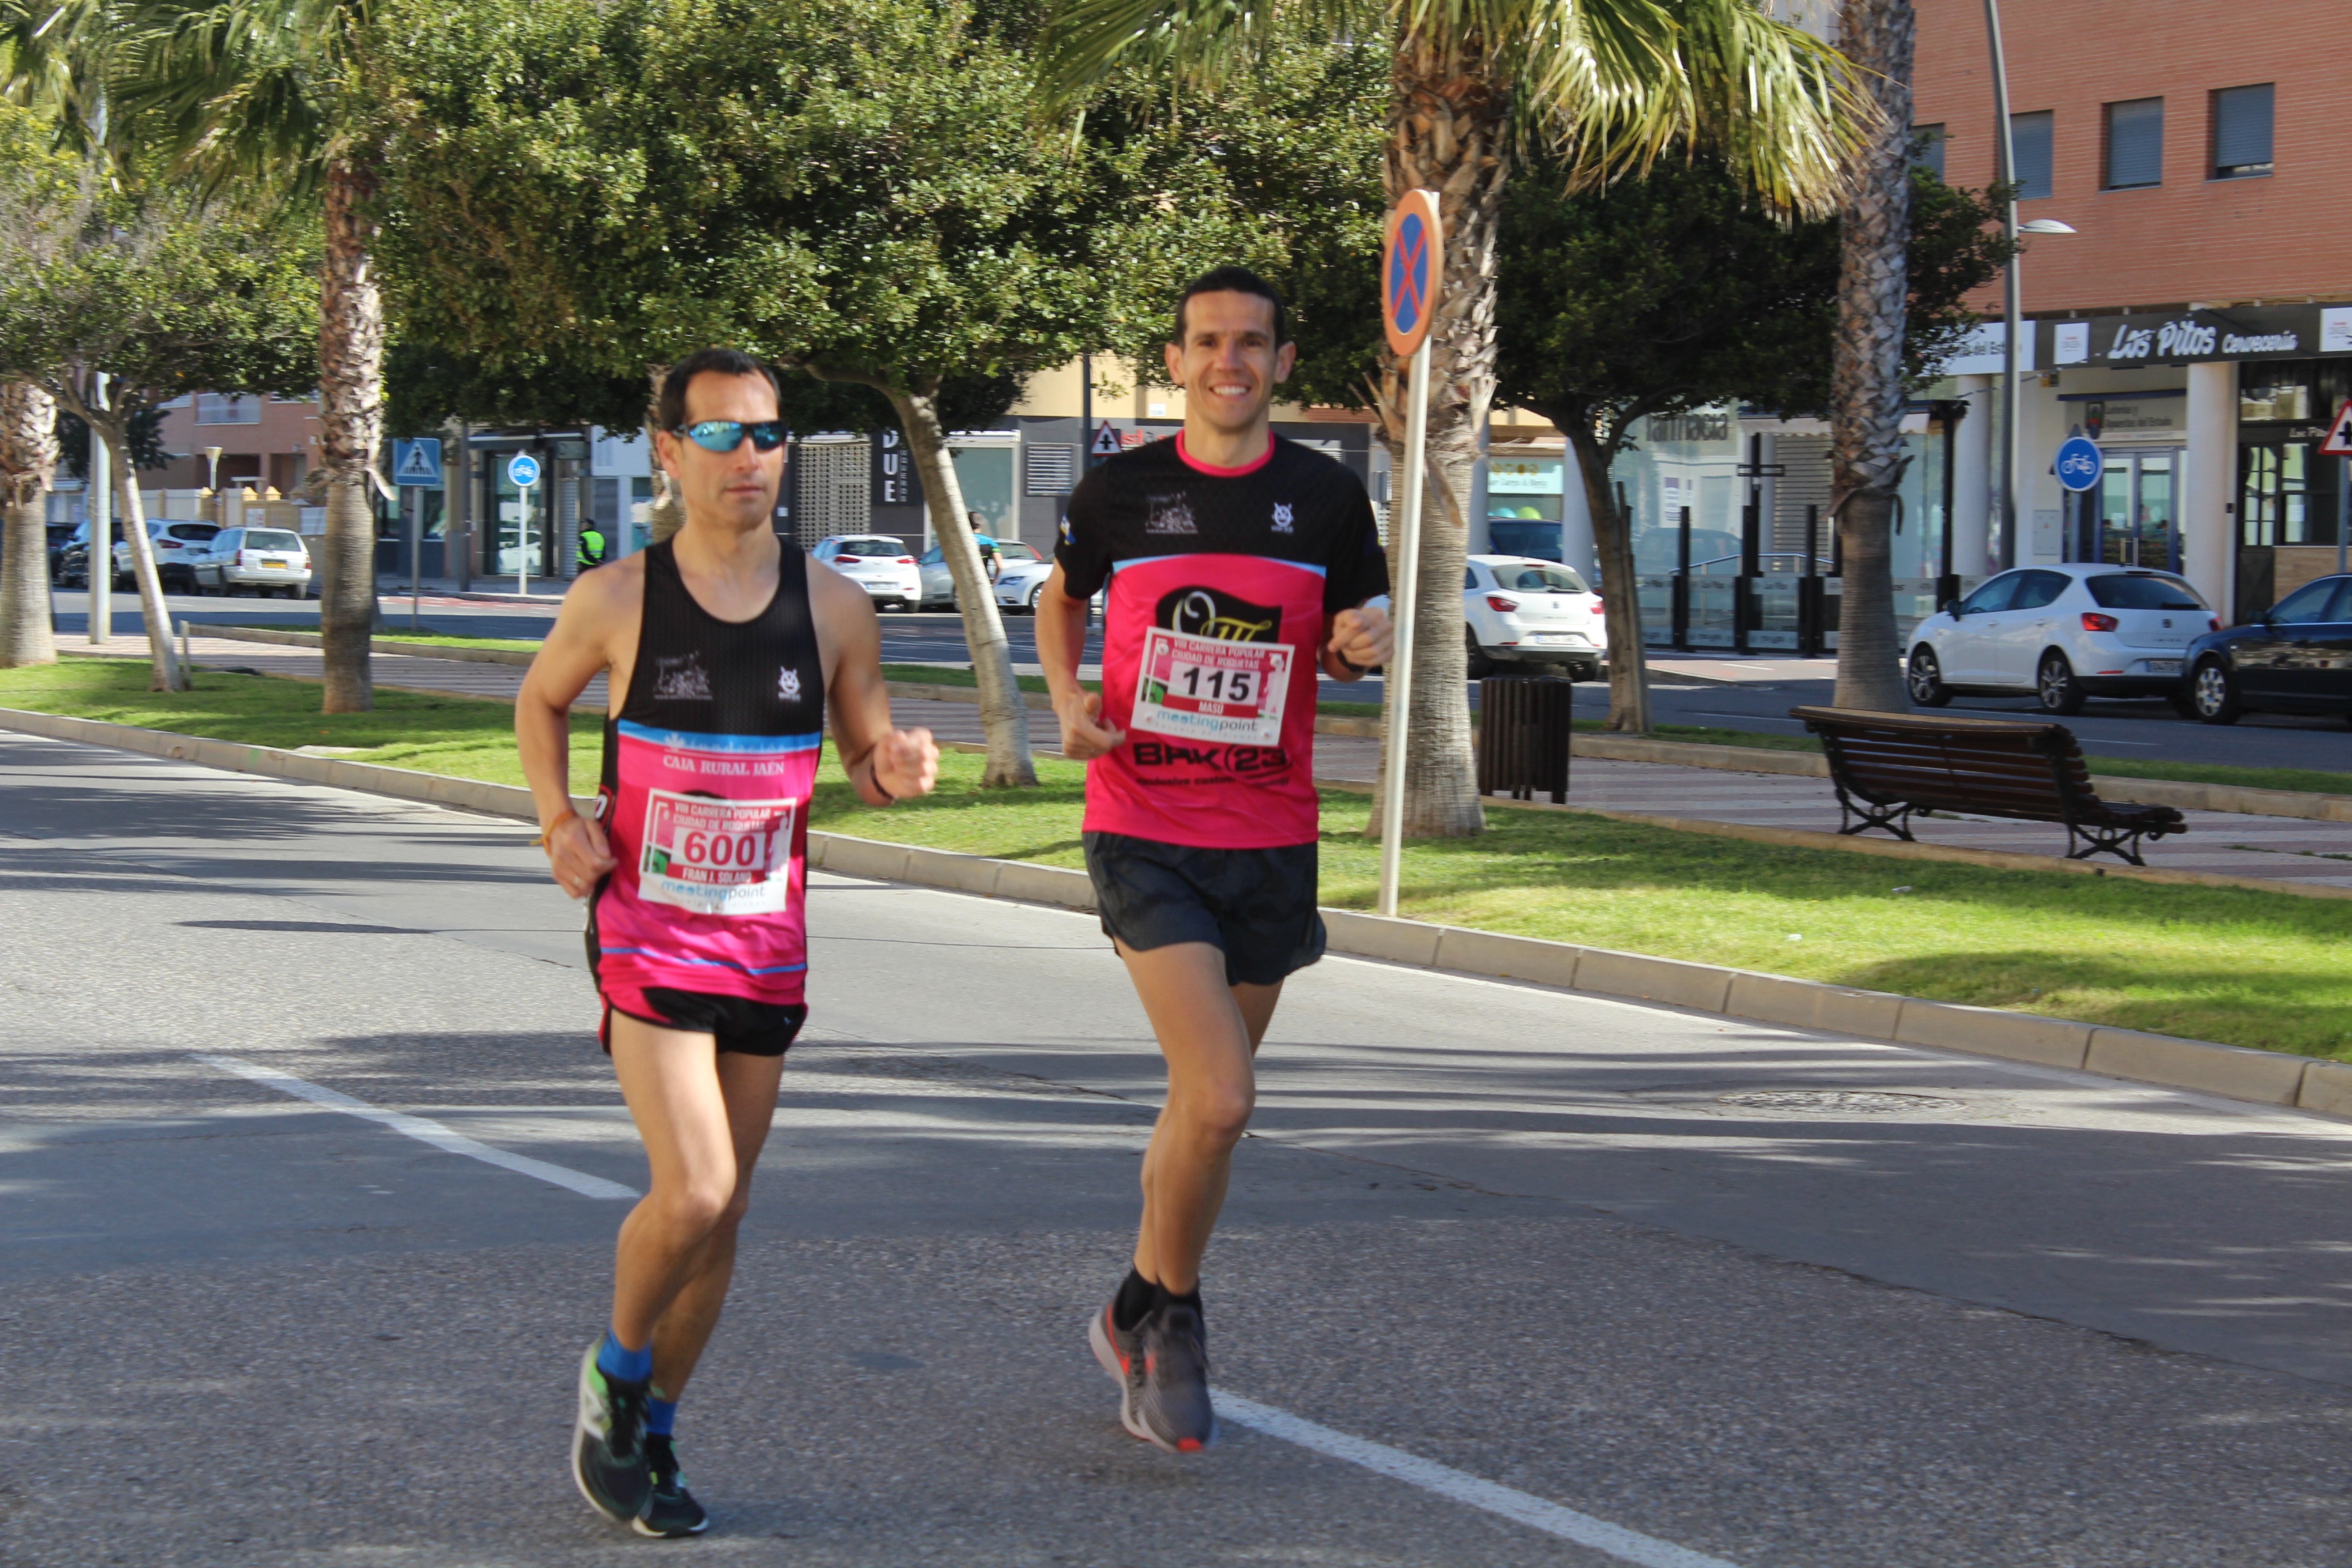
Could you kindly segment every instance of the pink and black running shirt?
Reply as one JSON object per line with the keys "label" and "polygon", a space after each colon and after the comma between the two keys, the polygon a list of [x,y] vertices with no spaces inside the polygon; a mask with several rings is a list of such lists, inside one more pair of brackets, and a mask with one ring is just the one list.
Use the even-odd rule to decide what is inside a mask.
{"label": "pink and black running shirt", "polygon": [[1319,652],[1329,616],[1387,591],[1386,563],[1365,488],[1341,463],[1279,437],[1258,462],[1228,470],[1190,459],[1181,436],[1116,455],[1088,474],[1072,495],[1056,554],[1069,594],[1084,599],[1109,583],[1103,656],[1103,718],[1129,735],[1125,745],[1089,764],[1084,828],[1198,847],[1259,848],[1313,843],[1319,835],[1311,755]]}
{"label": "pink and black running shirt", "polygon": [[793,542],[782,541],[777,592],[761,615],[746,623],[723,622],[706,612],[683,584],[669,541],[645,551],[645,595],[638,649],[620,715],[606,721],[601,808],[616,864],[590,902],[589,947],[598,988],[612,1007],[655,1021],[665,1016],[643,995],[646,988],[668,988],[787,1005],[803,1001],[806,815],[823,742],[825,684],[809,602],[805,557]]}

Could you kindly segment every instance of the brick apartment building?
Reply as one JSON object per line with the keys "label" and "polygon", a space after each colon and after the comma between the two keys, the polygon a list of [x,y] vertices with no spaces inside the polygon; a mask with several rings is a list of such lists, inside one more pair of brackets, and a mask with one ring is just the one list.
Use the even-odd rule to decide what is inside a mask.
{"label": "brick apartment building", "polygon": [[[2179,565],[2225,613],[2242,619],[2307,577],[2338,569],[2352,507],[2343,460],[2317,455],[2327,424],[2352,389],[2352,199],[2328,127],[2352,101],[2352,45],[2334,11],[2302,0],[2255,7],[2203,0],[2131,5],[2104,0],[2012,0],[2002,10],[2022,220],[2057,218],[2078,232],[2032,239],[2020,266],[2026,325],[2019,353],[2033,372],[2021,394],[2018,560],[2131,559]],[[1980,188],[1996,175],[1992,96],[1983,8],[1969,0],[1935,0],[1919,7],[1914,117],[1949,182]],[[2075,432],[2102,443],[2106,473],[2084,500],[2069,500],[2049,470],[2057,443]],[[1990,414],[1999,342],[1997,289],[1974,303],[1995,321],[1954,390]],[[1991,469],[1992,419],[1971,419],[1959,471]],[[1965,538],[1970,508],[1963,502],[1955,521]]]}

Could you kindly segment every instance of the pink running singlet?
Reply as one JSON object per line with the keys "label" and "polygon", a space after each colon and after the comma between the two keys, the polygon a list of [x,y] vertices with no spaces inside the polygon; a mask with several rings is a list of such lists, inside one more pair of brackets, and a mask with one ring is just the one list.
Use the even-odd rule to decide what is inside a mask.
{"label": "pink running singlet", "polygon": [[806,958],[804,921],[806,815],[823,742],[825,687],[808,599],[805,556],[784,540],[776,595],[761,616],[742,624],[720,621],[701,608],[683,584],[668,541],[647,549],[640,643],[620,715],[607,721],[600,806],[617,865],[591,900],[588,942],[597,986],[611,1007],[655,1022],[665,1016],[643,994],[656,987],[786,1005],[803,1002]]}

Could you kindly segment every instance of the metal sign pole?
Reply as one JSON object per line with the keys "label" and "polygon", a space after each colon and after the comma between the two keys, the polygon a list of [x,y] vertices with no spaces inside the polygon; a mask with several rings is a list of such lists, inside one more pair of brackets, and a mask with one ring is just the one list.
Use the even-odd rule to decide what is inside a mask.
{"label": "metal sign pole", "polygon": [[530,486],[519,486],[518,560],[518,597],[528,595],[530,508]]}
{"label": "metal sign pole", "polygon": [[1411,692],[1412,655],[1415,617],[1418,556],[1424,478],[1431,347],[1425,336],[1411,361],[1405,461],[1397,528],[1399,574],[1391,603],[1395,610],[1393,652],[1386,675],[1389,719],[1383,784],[1381,856],[1378,913],[1388,918],[1397,915]]}
{"label": "metal sign pole", "polygon": [[1391,353],[1409,359],[1408,405],[1401,489],[1393,493],[1392,536],[1399,567],[1391,600],[1395,640],[1385,674],[1386,718],[1381,813],[1381,846],[1378,913],[1394,918],[1399,900],[1421,525],[1424,490],[1432,353],[1429,339],[1444,283],[1444,233],[1438,194],[1417,188],[1404,193],[1391,209],[1381,266],[1381,300],[1385,339]]}

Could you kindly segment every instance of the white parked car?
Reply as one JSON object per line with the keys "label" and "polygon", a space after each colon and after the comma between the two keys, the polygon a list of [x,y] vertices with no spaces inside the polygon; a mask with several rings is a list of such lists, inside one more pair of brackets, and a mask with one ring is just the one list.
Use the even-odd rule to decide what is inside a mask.
{"label": "white parked car", "polygon": [[861,585],[879,609],[914,609],[921,599],[920,572],[914,555],[908,552],[902,540],[887,536],[833,536],[818,542],[812,556]]}
{"label": "white parked car", "polygon": [[234,595],[249,592],[264,596],[303,597],[312,568],[305,545],[298,534],[281,529],[236,528],[224,531],[188,563],[198,592]]}
{"label": "white parked car", "polygon": [[1960,603],[1948,605],[1916,627],[1906,668],[1909,693],[1917,705],[1941,708],[1955,695],[2032,695],[2043,711],[2068,716],[2080,710],[2087,696],[2176,697],[2181,687],[2182,656],[2189,642],[2219,627],[2219,619],[2190,584],[2168,572],[2095,563],[2019,568],[1989,579]]}
{"label": "white parked car", "polygon": [[[956,607],[950,567],[946,564],[942,549],[935,545],[919,558],[922,592],[920,609],[951,609]],[[1034,546],[1015,541],[998,541],[998,552],[1001,564],[1009,566],[1017,563],[1035,563],[1041,558]]]}
{"label": "white parked car", "polygon": [[[1022,610],[1034,615],[1038,596],[1053,568],[1052,562],[1036,557],[1034,551],[1026,546],[1011,546],[1000,543],[1000,550],[1004,558],[992,591],[994,599],[1000,607]],[[1011,552],[1015,549],[1026,552],[1027,559],[1017,559]]]}
{"label": "white parked car", "polygon": [[1575,571],[1559,563],[1525,556],[1473,556],[1467,560],[1464,599],[1470,678],[1485,679],[1505,664],[1564,666],[1574,679],[1598,679],[1606,645],[1602,602]]}
{"label": "white parked car", "polygon": [[[194,562],[203,555],[208,544],[221,530],[212,522],[156,519],[147,519],[147,530],[161,586],[166,592],[191,593],[196,584],[190,570]],[[113,545],[115,586],[127,589],[134,585],[131,548],[128,539],[118,539]]]}

